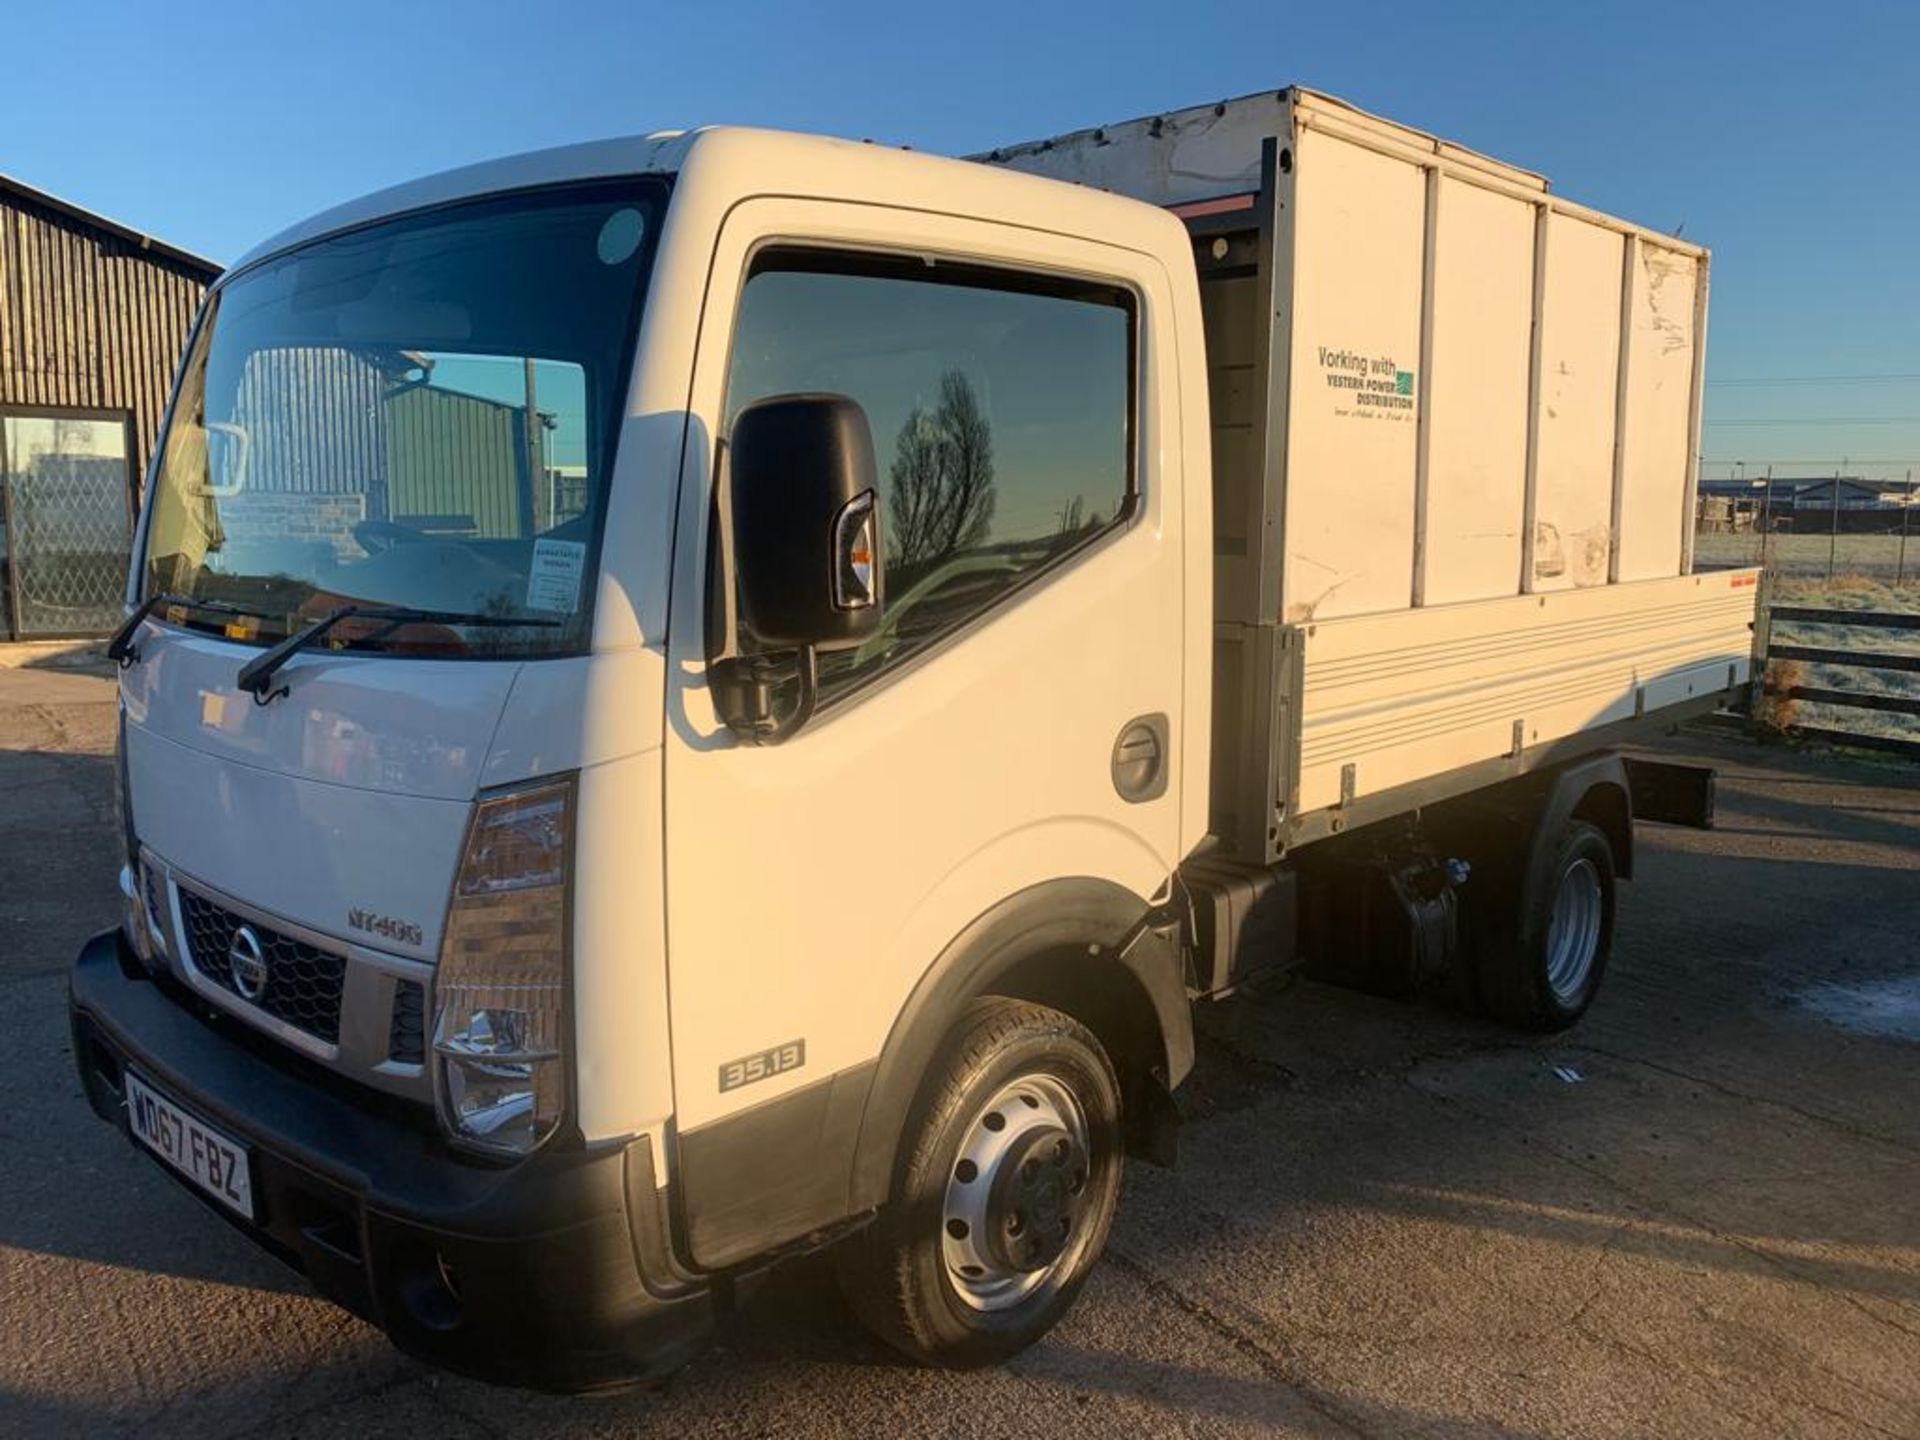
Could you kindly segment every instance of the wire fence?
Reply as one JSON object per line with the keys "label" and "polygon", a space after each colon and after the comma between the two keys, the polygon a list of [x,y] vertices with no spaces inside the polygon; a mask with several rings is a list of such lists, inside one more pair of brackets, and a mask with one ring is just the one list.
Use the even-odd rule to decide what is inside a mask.
{"label": "wire fence", "polygon": [[129,557],[130,525],[124,460],[63,457],[62,464],[40,466],[31,472],[0,477],[0,516],[4,517],[8,623],[0,622],[0,635],[10,629],[18,639],[93,634],[109,630],[118,622]]}
{"label": "wire fence", "polygon": [[1757,464],[1702,461],[1695,524],[1695,565],[1698,570],[1764,565],[1775,578],[1799,584],[1847,584],[1898,589],[1920,585],[1920,461],[1860,463],[1777,462]]}

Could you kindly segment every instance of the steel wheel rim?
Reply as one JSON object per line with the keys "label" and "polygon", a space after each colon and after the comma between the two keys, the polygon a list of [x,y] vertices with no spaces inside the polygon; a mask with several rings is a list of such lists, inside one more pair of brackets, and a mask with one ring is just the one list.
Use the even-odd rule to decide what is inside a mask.
{"label": "steel wheel rim", "polygon": [[[1084,1239],[1087,1218],[1076,1205],[1066,1219],[1059,1253],[1037,1268],[1018,1268],[1003,1254],[1010,1207],[996,1203],[1020,1177],[1008,1169],[1033,1162],[1036,1147],[1045,1153],[1037,1164],[1054,1166],[1056,1179],[1071,1188],[1071,1200],[1084,1201],[1092,1187],[1089,1130],[1083,1109],[1068,1086],[1052,1076],[1029,1073],[1007,1082],[973,1114],[947,1179],[940,1222],[943,1262],[955,1293],[968,1307],[990,1313],[1019,1304],[1069,1265]],[[1066,1160],[1055,1160],[1052,1153],[1062,1138],[1068,1147]]]}
{"label": "steel wheel rim", "polygon": [[1562,1004],[1575,1004],[1585,987],[1598,952],[1604,912],[1603,890],[1599,871],[1592,861],[1581,856],[1568,865],[1561,875],[1555,893],[1547,936],[1547,979],[1550,990]]}

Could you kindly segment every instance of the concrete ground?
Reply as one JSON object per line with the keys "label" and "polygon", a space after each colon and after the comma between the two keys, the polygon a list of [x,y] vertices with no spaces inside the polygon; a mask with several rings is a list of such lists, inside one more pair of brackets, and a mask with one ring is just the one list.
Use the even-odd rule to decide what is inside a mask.
{"label": "concrete ground", "polygon": [[88,1112],[67,1056],[63,970],[82,938],[114,917],[109,684],[51,663],[0,672],[0,1434],[170,1437],[944,1435],[1920,1436],[1920,785],[1913,773],[1697,737],[1675,745],[1721,765],[1721,828],[1709,834],[1644,827],[1606,990],[1582,1026],[1564,1037],[1522,1040],[1476,1020],[1312,985],[1210,1007],[1178,1170],[1134,1167],[1108,1260],[1075,1311],[1047,1342],[1001,1371],[955,1375],[909,1369],[860,1334],[815,1259],[778,1272],[711,1350],[662,1387],[571,1401],[498,1390],[423,1370],[251,1248]]}

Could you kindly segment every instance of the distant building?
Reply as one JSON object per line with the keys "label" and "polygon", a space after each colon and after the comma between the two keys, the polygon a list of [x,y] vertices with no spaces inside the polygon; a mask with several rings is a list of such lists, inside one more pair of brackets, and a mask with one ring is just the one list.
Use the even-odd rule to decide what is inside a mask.
{"label": "distant building", "polygon": [[1845,531],[1899,531],[1920,490],[1906,480],[1826,475],[1704,479],[1698,484],[1700,527],[1709,530],[1737,530],[1808,531],[1835,528]]}
{"label": "distant building", "polygon": [[1802,512],[1827,513],[1836,508],[1842,510],[1897,510],[1909,503],[1909,483],[1904,480],[1886,480],[1842,476],[1802,482],[1794,495],[1794,507]]}
{"label": "distant building", "polygon": [[220,266],[0,175],[0,641],[104,633],[118,622],[141,475],[154,445],[168,390],[196,309]]}

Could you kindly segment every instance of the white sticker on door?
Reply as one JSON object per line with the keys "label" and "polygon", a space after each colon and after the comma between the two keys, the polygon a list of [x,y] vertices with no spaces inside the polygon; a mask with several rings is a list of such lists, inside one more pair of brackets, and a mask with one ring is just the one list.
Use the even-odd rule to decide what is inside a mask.
{"label": "white sticker on door", "polygon": [[586,546],[579,542],[542,538],[535,541],[528,578],[526,605],[527,609],[572,614],[578,609]]}

